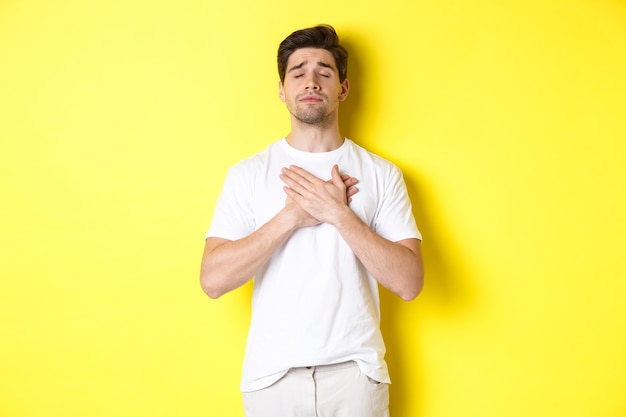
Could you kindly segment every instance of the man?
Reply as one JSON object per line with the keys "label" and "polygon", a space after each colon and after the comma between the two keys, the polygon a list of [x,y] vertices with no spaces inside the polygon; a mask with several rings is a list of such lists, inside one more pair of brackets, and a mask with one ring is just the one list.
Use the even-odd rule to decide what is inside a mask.
{"label": "man", "polygon": [[281,43],[278,52],[279,94],[291,115],[291,131],[287,136],[260,153],[242,161],[229,170],[207,236],[201,271],[201,283],[204,291],[213,299],[235,289],[255,277],[252,304],[252,315],[241,381],[246,417],[289,417],[300,416],[379,417],[388,415],[388,386],[390,379],[384,358],[385,348],[379,327],[380,319],[378,283],[408,301],[417,296],[423,285],[421,236],[415,224],[401,172],[392,164],[367,151],[341,135],[338,123],[338,105],[348,97],[347,52],[340,44],[332,26],[321,25],[294,32]]}

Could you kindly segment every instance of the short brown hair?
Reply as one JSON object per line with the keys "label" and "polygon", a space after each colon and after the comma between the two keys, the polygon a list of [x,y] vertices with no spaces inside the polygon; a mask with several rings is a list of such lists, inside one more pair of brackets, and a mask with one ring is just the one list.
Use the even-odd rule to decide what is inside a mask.
{"label": "short brown hair", "polygon": [[339,76],[340,82],[343,82],[347,77],[348,52],[343,46],[339,44],[339,39],[335,30],[331,25],[323,24],[314,27],[298,30],[292,33],[282,41],[278,49],[278,54],[277,58],[280,81],[284,83],[288,60],[292,53],[298,49],[307,48],[317,48],[324,49],[330,52],[334,56]]}

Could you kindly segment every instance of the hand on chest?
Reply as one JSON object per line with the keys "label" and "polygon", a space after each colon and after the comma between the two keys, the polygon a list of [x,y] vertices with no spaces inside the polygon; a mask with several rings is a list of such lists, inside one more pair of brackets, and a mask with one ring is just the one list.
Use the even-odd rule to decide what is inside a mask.
{"label": "hand on chest", "polygon": [[[267,222],[284,207],[287,196],[284,190],[285,184],[280,178],[280,170],[291,165],[297,165],[324,182],[331,180],[331,170],[334,163],[324,164],[307,164],[300,161],[289,162],[285,161],[272,172],[268,171],[265,175],[256,178],[255,184],[253,205],[257,227]],[[376,182],[371,173],[364,172],[357,167],[344,163],[345,169],[339,161],[338,163],[341,174],[346,174],[358,180],[357,186],[358,192],[351,197],[350,207],[366,224],[371,225],[378,208],[379,197]]]}

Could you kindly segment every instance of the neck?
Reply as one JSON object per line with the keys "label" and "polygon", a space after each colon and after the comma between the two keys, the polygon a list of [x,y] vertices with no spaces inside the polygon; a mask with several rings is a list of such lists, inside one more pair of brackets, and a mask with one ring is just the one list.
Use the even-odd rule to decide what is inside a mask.
{"label": "neck", "polygon": [[302,151],[315,153],[320,152],[328,152],[339,148],[344,142],[344,136],[341,134],[337,123],[332,123],[329,125],[309,125],[292,118],[292,130],[286,137],[287,142],[294,148]]}

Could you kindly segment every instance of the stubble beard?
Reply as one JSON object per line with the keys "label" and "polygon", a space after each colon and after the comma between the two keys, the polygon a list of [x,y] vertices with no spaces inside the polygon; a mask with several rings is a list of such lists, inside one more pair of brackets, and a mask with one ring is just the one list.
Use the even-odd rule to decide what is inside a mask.
{"label": "stubble beard", "polygon": [[326,104],[320,106],[316,105],[310,105],[299,103],[297,100],[290,110],[291,114],[299,121],[305,124],[312,125],[318,125],[325,124],[328,120],[330,116],[330,113]]}
{"label": "stubble beard", "polygon": [[299,121],[306,124],[313,125],[317,125],[324,124],[328,117],[324,109],[296,109],[296,111],[292,113],[295,118]]}

